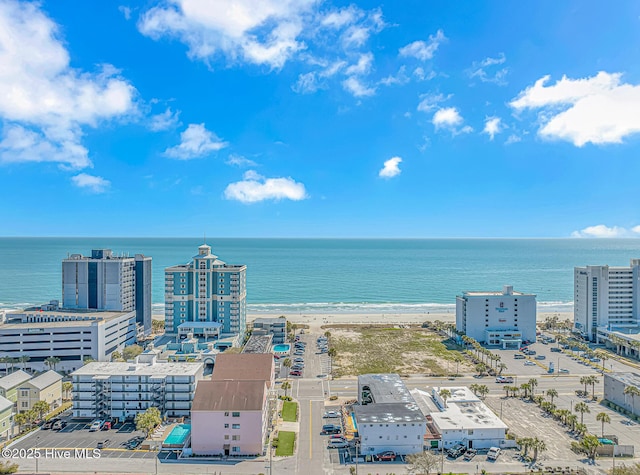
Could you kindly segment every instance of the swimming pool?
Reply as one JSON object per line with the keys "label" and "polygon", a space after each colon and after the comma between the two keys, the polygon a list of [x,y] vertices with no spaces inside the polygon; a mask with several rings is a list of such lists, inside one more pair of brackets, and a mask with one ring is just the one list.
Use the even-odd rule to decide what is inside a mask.
{"label": "swimming pool", "polygon": [[176,426],[166,438],[163,443],[163,445],[182,446],[189,435],[191,430],[191,424],[180,424]]}
{"label": "swimming pool", "polygon": [[276,353],[287,353],[289,352],[291,347],[290,344],[278,344],[273,347],[273,351]]}

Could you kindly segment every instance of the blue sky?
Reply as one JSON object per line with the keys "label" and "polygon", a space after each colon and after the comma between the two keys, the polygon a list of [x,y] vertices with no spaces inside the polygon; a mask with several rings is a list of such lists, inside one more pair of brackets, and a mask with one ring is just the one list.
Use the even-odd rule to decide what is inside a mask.
{"label": "blue sky", "polygon": [[549,1],[465,1],[338,2],[305,0],[183,0],[131,2],[0,1],[0,236],[161,236],[340,237],[640,237],[640,159],[640,6],[639,2]]}

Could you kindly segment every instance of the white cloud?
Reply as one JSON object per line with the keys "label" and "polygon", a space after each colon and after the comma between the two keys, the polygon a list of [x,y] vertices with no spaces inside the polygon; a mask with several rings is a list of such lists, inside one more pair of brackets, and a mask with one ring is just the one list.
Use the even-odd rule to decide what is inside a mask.
{"label": "white cloud", "polygon": [[242,181],[232,183],[227,186],[224,193],[227,199],[239,201],[243,203],[253,203],[268,200],[279,201],[285,199],[297,201],[307,198],[306,190],[304,184],[297,182],[291,178],[265,178],[253,170],[249,170],[244,175]]}
{"label": "white cloud", "polygon": [[310,72],[308,73],[300,74],[296,83],[292,86],[292,90],[297,93],[307,94],[316,92],[320,87],[318,82],[317,77],[315,72]]}
{"label": "white cloud", "polygon": [[151,116],[151,120],[149,126],[152,131],[161,131],[171,129],[176,127],[180,125],[179,117],[180,111],[172,112],[171,108],[166,108],[165,112]]}
{"label": "white cloud", "polygon": [[131,18],[131,8],[123,5],[122,5],[118,7],[118,9],[124,16],[126,20],[130,20]]}
{"label": "white cloud", "polygon": [[405,57],[413,57],[423,61],[431,59],[441,43],[447,40],[442,30],[438,30],[435,36],[430,34],[428,42],[422,41],[415,41],[399,49],[399,55]]}
{"label": "white cloud", "polygon": [[373,61],[373,54],[371,53],[360,54],[360,56],[357,63],[350,66],[344,71],[348,75],[361,75],[368,74],[371,69],[371,65]]}
{"label": "white cloud", "polygon": [[375,95],[376,89],[365,84],[357,77],[353,76],[348,78],[344,80],[342,84],[345,89],[356,97],[366,97]]}
{"label": "white cloud", "polygon": [[636,237],[640,237],[640,225],[634,227],[630,229],[616,226],[610,227],[603,224],[590,226],[578,231],[574,231],[571,236],[575,238],[613,238]]}
{"label": "white cloud", "polygon": [[467,72],[470,78],[476,78],[483,82],[492,83],[503,86],[507,84],[506,77],[509,71],[507,67],[498,68],[495,66],[499,66],[507,62],[504,53],[499,53],[499,57],[495,58],[488,57],[481,61],[474,62],[471,67]]}
{"label": "white cloud", "polygon": [[489,135],[491,140],[493,140],[495,135],[499,134],[503,129],[500,117],[487,117],[485,121],[485,126],[483,132]]}
{"label": "white cloud", "polygon": [[228,143],[223,141],[212,132],[206,129],[204,124],[189,124],[186,130],[181,133],[181,144],[167,149],[164,153],[167,157],[183,160],[187,160],[202,157],[226,147]]}
{"label": "white cloud", "polygon": [[542,138],[566,140],[580,147],[590,142],[594,144],[620,143],[624,137],[640,132],[640,86],[622,83],[620,73],[599,72],[596,76],[580,79],[571,79],[564,76],[553,85],[546,86],[551,76],[544,76],[522,92],[509,105],[517,110],[532,109],[540,109],[539,120],[541,124],[538,133]]}
{"label": "white cloud", "polygon": [[511,134],[504,143],[507,145],[520,142],[521,142],[522,138],[519,136],[515,134]]}
{"label": "white cloud", "polygon": [[399,164],[402,162],[402,158],[395,156],[384,162],[384,166],[379,172],[379,176],[383,178],[391,178],[396,176],[400,174],[401,170],[399,168]]}
{"label": "white cloud", "polygon": [[256,162],[245,157],[240,155],[234,154],[230,154],[228,159],[226,162],[227,164],[236,166],[241,167],[253,167],[258,166]]}
{"label": "white cloud", "polygon": [[111,65],[102,65],[97,73],[90,73],[71,68],[69,64],[69,55],[60,37],[58,26],[40,10],[38,4],[7,0],[0,3],[0,119],[4,122],[3,139],[0,145],[0,161],[7,162],[57,162],[69,168],[82,168],[91,166],[87,151],[81,144],[84,126],[96,127],[103,121],[134,114],[136,110],[134,100],[135,90]]}
{"label": "white cloud", "polygon": [[97,194],[106,192],[110,188],[111,182],[101,177],[97,176],[90,175],[83,173],[77,175],[72,177],[72,181],[77,187],[84,188],[93,193]]}
{"label": "white cloud", "polygon": [[353,5],[337,10],[331,11],[322,18],[321,23],[324,26],[336,29],[340,29],[357,21],[362,15],[362,11],[357,8]]}
{"label": "white cloud", "polygon": [[444,127],[449,128],[455,127],[463,123],[463,119],[458,112],[457,108],[453,107],[447,108],[441,108],[435,113],[433,117],[432,122],[436,128]]}
{"label": "white cloud", "polygon": [[446,96],[441,93],[437,94],[424,94],[420,95],[420,101],[417,107],[417,111],[429,112],[437,108],[439,103],[443,102],[451,98],[453,96],[451,95]]}
{"label": "white cloud", "polygon": [[424,69],[421,67],[416,67],[412,73],[415,78],[419,81],[430,80],[436,77],[438,75],[433,71],[428,72],[430,73],[425,73]]}
{"label": "white cloud", "polygon": [[410,81],[410,77],[406,73],[406,66],[402,65],[399,69],[398,72],[394,75],[387,76],[387,77],[380,80],[379,83],[387,86],[396,85],[402,85],[406,84]]}

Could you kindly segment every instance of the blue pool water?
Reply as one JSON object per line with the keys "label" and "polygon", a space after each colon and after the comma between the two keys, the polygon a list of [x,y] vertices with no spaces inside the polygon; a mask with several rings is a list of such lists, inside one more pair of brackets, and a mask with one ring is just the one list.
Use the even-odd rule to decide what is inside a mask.
{"label": "blue pool water", "polygon": [[273,351],[277,353],[282,353],[289,352],[290,350],[290,345],[288,344],[278,344],[273,347]]}
{"label": "blue pool water", "polygon": [[183,445],[191,430],[191,424],[180,424],[173,428],[171,432],[164,441],[164,445]]}

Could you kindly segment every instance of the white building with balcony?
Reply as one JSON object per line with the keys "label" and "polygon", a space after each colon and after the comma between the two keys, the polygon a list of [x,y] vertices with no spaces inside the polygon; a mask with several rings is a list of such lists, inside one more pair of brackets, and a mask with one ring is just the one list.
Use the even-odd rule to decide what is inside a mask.
{"label": "white building with balcony", "polygon": [[518,348],[523,341],[536,342],[536,295],[513,291],[513,286],[505,285],[502,291],[467,291],[456,297],[456,330],[480,342],[489,345],[514,346]]}
{"label": "white building with balcony", "polygon": [[[188,323],[216,322],[220,324],[219,337],[223,339],[240,335],[239,339],[230,339],[229,346],[242,340],[246,330],[246,265],[228,265],[211,252],[211,247],[205,244],[198,248],[198,254],[187,264],[165,268],[165,329],[168,334],[180,334],[181,325]],[[192,328],[190,332],[197,336],[197,328]]]}
{"label": "white building with balcony", "polygon": [[167,362],[158,362],[155,352],[140,354],[133,363],[113,362],[99,362],[89,363],[71,374],[73,385],[73,417],[129,419],[151,407],[157,407],[163,417],[189,417],[192,402],[198,381],[203,377],[203,363]]}

